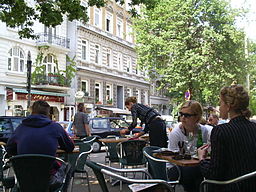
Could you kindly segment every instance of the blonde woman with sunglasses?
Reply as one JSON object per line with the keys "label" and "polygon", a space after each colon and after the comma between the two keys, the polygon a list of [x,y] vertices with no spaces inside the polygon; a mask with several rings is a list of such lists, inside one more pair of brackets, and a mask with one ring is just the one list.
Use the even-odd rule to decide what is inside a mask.
{"label": "blonde woman with sunglasses", "polygon": [[[180,151],[180,148],[184,147],[186,151],[186,154],[192,155],[196,154],[197,147],[207,142],[209,136],[207,127],[202,125],[199,123],[202,117],[203,110],[201,104],[196,101],[191,100],[186,102],[182,105],[179,113],[180,119],[180,123],[175,126],[175,127],[169,135],[169,140],[168,149],[172,151],[176,152]],[[181,173],[181,181],[180,181],[184,188],[188,192],[198,192],[200,183],[203,179],[199,165],[194,167],[180,167]],[[170,179],[174,179],[177,175],[175,171],[171,170],[169,175]]]}

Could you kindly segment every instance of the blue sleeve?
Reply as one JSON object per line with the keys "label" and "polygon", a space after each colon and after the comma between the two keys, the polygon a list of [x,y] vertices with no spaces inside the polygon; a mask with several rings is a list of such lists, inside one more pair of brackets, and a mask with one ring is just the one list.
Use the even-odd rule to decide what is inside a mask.
{"label": "blue sleeve", "polygon": [[57,126],[59,126],[58,132],[59,130],[59,134],[60,138],[59,136],[58,141],[60,148],[61,149],[67,152],[72,152],[75,146],[74,147],[74,143],[73,140],[69,137],[67,133],[61,126],[62,125],[57,124]]}
{"label": "blue sleeve", "polygon": [[6,152],[7,150],[8,155],[13,156],[13,155],[17,155],[17,143],[15,137],[15,131],[14,131],[9,139],[8,139],[6,147]]}

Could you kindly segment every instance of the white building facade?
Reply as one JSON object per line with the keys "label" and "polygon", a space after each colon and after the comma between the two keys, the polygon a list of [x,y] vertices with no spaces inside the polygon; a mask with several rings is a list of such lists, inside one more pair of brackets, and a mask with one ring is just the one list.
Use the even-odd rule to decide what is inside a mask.
{"label": "white building facade", "polygon": [[[16,29],[6,27],[5,23],[0,23],[1,30],[0,33],[0,96],[0,115],[22,116],[26,114],[27,110],[28,97],[27,86],[28,82],[27,73],[28,52],[31,52],[32,69],[31,102],[41,99],[47,101],[51,107],[51,119],[58,121],[62,121],[64,118],[64,113],[65,99],[68,95],[67,92],[70,88],[65,77],[64,70],[65,72],[67,62],[66,56],[70,50],[70,41],[67,37],[67,21],[55,28],[48,28],[39,23],[35,23],[33,30],[34,29],[39,38],[35,40],[27,39],[20,39]],[[39,68],[43,69],[35,75],[34,71]]]}

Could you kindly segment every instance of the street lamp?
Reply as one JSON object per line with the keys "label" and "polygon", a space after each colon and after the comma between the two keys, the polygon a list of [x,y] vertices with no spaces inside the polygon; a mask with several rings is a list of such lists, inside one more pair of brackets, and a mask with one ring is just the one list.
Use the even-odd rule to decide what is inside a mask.
{"label": "street lamp", "polygon": [[31,114],[30,113],[29,111],[31,102],[31,70],[32,66],[31,55],[30,51],[28,51],[27,64],[27,90],[28,94],[27,109],[27,115]]}

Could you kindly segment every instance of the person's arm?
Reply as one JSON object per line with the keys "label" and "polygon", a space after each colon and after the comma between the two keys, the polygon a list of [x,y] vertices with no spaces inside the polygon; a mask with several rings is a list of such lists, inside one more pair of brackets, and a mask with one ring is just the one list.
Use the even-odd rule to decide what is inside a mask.
{"label": "person's arm", "polygon": [[209,163],[207,160],[204,160],[205,155],[205,153],[203,158],[201,157],[200,156],[201,160],[200,165],[203,176],[209,179],[216,179],[221,180],[225,174],[224,175],[225,169],[225,160],[228,159],[224,156],[226,155],[225,150],[226,146],[225,141],[228,140],[224,134],[221,127],[215,127],[212,129],[211,138],[211,158]]}
{"label": "person's arm", "polygon": [[[168,147],[169,150],[175,152],[179,152],[179,148],[178,143],[179,141],[183,141],[183,137],[182,139],[181,137],[178,133],[176,129],[174,129],[173,131],[172,129],[172,133],[171,131],[168,137],[169,142]],[[179,126],[178,124],[177,126]]]}
{"label": "person's arm", "polygon": [[87,136],[91,136],[91,130],[89,126],[89,120],[88,115],[84,113],[83,121],[85,130],[87,135]]}
{"label": "person's arm", "polygon": [[85,131],[86,129],[87,136],[91,136],[91,130],[89,124],[85,124],[84,127],[85,125]]}
{"label": "person's arm", "polygon": [[8,155],[12,156],[17,155],[17,144],[15,140],[16,140],[15,137],[15,131],[10,138],[8,140],[6,146],[6,150]]}
{"label": "person's arm", "polygon": [[74,147],[74,143],[73,140],[69,137],[67,133],[61,126],[62,125],[60,125],[56,123],[56,126],[58,126],[58,131],[60,136],[58,140],[58,141],[60,148],[61,149],[67,152],[71,152],[73,151],[75,146]]}
{"label": "person's arm", "polygon": [[128,133],[134,129],[136,127],[137,123],[137,110],[134,104],[131,110],[132,119],[132,123],[129,125],[127,129],[124,129],[120,130],[120,135],[124,135]]}
{"label": "person's arm", "polygon": [[134,129],[137,125],[137,119],[138,117],[136,105],[134,104],[131,110],[132,118],[132,122],[129,126],[128,128],[130,131]]}

